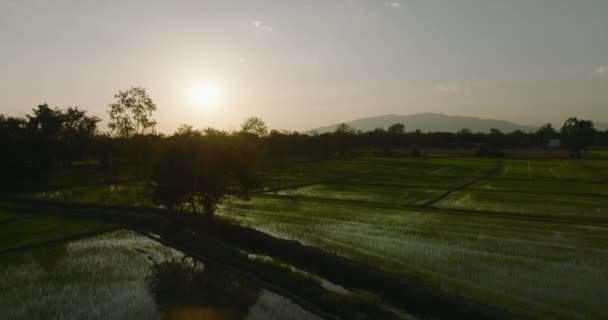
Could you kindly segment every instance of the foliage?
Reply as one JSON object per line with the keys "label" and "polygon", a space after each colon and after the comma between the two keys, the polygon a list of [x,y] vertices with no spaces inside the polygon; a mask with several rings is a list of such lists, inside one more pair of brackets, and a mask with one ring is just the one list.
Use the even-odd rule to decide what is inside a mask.
{"label": "foliage", "polygon": [[193,213],[200,206],[206,214],[213,215],[218,204],[229,198],[247,198],[249,189],[257,184],[252,172],[255,154],[249,153],[245,145],[236,140],[231,140],[221,136],[206,136],[185,134],[181,133],[171,137],[155,168],[153,179],[156,185],[154,196],[155,200],[171,209],[179,207],[182,212],[184,204],[188,203]]}
{"label": "foliage", "polygon": [[581,151],[585,150],[588,146],[592,144],[594,140],[595,132],[593,122],[589,120],[579,120],[574,117],[570,117],[563,125],[560,132],[564,143],[569,149],[571,158],[581,158]]}
{"label": "foliage", "polygon": [[333,135],[335,147],[336,151],[339,156],[345,156],[349,154],[351,150],[353,143],[353,138],[357,132],[345,123],[340,123],[337,127]]}
{"label": "foliage", "polygon": [[241,126],[241,132],[261,137],[266,136],[268,132],[268,128],[263,120],[257,117],[251,117],[247,119],[246,119]]}
{"label": "foliage", "polygon": [[157,110],[157,106],[148,95],[145,88],[141,87],[133,87],[127,90],[118,92],[115,96],[116,102],[110,104],[108,113],[110,117],[109,128],[120,137],[128,138],[134,135],[149,133],[154,133],[154,129],[156,122],[152,117],[153,112]]}
{"label": "foliage", "polygon": [[543,125],[536,132],[536,136],[538,137],[540,142],[545,144],[546,145],[549,141],[550,140],[556,137],[557,137],[557,133],[553,127],[551,123],[547,123]]}
{"label": "foliage", "polygon": [[0,169],[4,174],[4,182],[9,183],[8,188],[18,189],[20,184],[44,186],[48,185],[48,178],[55,161],[61,160],[64,166],[69,166],[76,160],[83,158],[96,133],[96,126],[100,119],[87,116],[85,111],[70,107],[66,110],[57,108],[52,109],[45,103],[33,110],[33,115],[27,115],[25,119],[0,116],[0,141],[5,155],[0,159]]}
{"label": "foliage", "polygon": [[[518,317],[549,318],[559,317],[604,318],[607,278],[602,276],[608,254],[600,249],[606,246],[604,219],[608,187],[601,182],[608,177],[608,163],[604,160],[571,161],[567,160],[504,159],[501,171],[487,178],[482,177],[495,168],[498,160],[473,158],[381,158],[364,157],[355,159],[338,159],[292,162],[269,168],[268,178],[280,179],[281,190],[258,195],[250,201],[220,209],[225,217],[274,235],[298,241],[408,277],[414,277],[430,285],[514,312]],[[438,197],[450,190],[479,178],[483,178],[466,189],[454,192],[431,207],[422,207],[419,201]]]}
{"label": "foliage", "polygon": [[404,134],[405,132],[405,128],[404,124],[400,123],[398,123],[391,125],[388,129],[388,133],[391,134]]}
{"label": "foliage", "polygon": [[183,258],[158,262],[154,264],[150,273],[147,278],[148,286],[156,301],[160,306],[185,305],[194,305],[207,306],[237,311],[240,315],[245,315],[251,306],[256,303],[260,290],[248,282],[238,278],[230,273],[205,265],[198,264],[196,260],[184,256]]}

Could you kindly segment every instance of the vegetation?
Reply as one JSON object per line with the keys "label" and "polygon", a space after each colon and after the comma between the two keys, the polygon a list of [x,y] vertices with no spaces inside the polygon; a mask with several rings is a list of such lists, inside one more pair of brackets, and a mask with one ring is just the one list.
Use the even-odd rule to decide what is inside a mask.
{"label": "vegetation", "polygon": [[[253,234],[253,229],[220,227],[226,221],[260,230],[276,238],[247,238],[282,244],[267,250],[305,250],[282,239],[296,240],[339,256],[317,254],[333,264],[341,256],[361,270],[376,265],[380,274],[395,275],[422,287],[464,297],[520,316],[574,318],[605,318],[607,246],[605,209],[608,205],[608,167],[603,150],[590,147],[608,145],[608,133],[595,130],[591,121],[569,118],[558,132],[548,123],[532,134],[521,131],[477,133],[465,128],[456,133],[406,132],[406,124],[399,123],[364,133],[340,123],[334,132],[321,134],[271,130],[257,117],[246,119],[239,131],[226,132],[211,128],[200,130],[184,124],[172,136],[154,133],[154,104],[144,88],[133,88],[116,94],[117,101],[109,106],[111,134],[98,132],[98,120],[77,107],[51,108],[44,103],[24,118],[0,117],[0,140],[6,156],[0,158],[1,190],[13,192],[5,199],[19,203],[23,201],[53,205],[42,213],[0,202],[0,254],[9,254],[107,231],[121,226],[162,232],[162,240],[201,253],[269,282],[307,295],[317,306],[349,319],[361,313],[383,318],[395,316],[384,307],[385,301],[400,302],[382,288],[370,293],[327,293],[313,275],[301,278],[281,263],[262,264],[251,261],[233,245],[248,245],[234,240]],[[260,288],[225,274],[220,266],[199,271],[197,262],[185,263],[181,260],[157,260],[147,281],[158,305],[170,307],[176,303],[209,304],[223,308],[232,305],[235,318],[249,313],[259,302]],[[524,149],[544,155],[548,141],[560,138],[571,158],[513,159],[510,150]],[[430,148],[469,149],[471,157],[433,156],[426,153]],[[340,280],[357,288],[358,282],[343,275]],[[197,216],[199,212],[215,219],[187,220]],[[303,261],[309,271],[316,267]],[[217,277],[231,283],[226,287]],[[204,225],[187,225],[194,220]],[[61,211],[62,217],[48,215]]]}
{"label": "vegetation", "polygon": [[[608,258],[604,251],[608,244],[604,235],[608,221],[603,212],[607,206],[605,182],[608,164],[601,160],[580,162],[563,160],[503,160],[500,170],[488,176],[499,160],[487,159],[428,158],[418,159],[361,158],[354,160],[292,163],[267,175],[286,179],[283,189],[258,195],[250,202],[223,207],[219,212],[225,217],[283,238],[292,239],[380,267],[384,270],[416,277],[436,287],[468,296],[519,314],[535,317],[589,318],[605,316],[604,302],[607,297],[605,287],[608,283],[603,271]],[[334,182],[314,181],[303,186],[286,178],[308,181],[325,176],[336,176]],[[458,187],[474,179],[478,181],[462,190]],[[442,199],[427,206],[431,199]],[[440,196],[452,191],[446,198]]]}
{"label": "vegetation", "polygon": [[218,204],[228,198],[248,199],[248,190],[255,186],[255,179],[252,172],[254,154],[250,153],[222,137],[207,136],[203,137],[198,133],[192,133],[186,132],[177,134],[168,141],[166,149],[161,155],[154,171],[153,180],[155,187],[153,195],[154,200],[172,210],[178,207],[182,213],[184,204],[188,203],[192,212],[196,212],[200,206],[207,215],[213,215]]}
{"label": "vegetation", "polygon": [[588,120],[579,120],[576,118],[569,118],[564,124],[561,130],[561,135],[565,144],[569,149],[571,158],[581,158],[581,152],[593,143],[596,132],[593,127],[593,122]]}
{"label": "vegetation", "polygon": [[0,184],[0,191],[17,190],[29,186],[44,186],[48,185],[49,176],[55,164],[60,163],[67,167],[71,166],[73,162],[82,159],[86,156],[96,132],[96,125],[101,119],[87,116],[85,111],[80,111],[78,107],[63,109],[56,108],[52,109],[45,103],[33,110],[33,114],[23,118],[17,118],[0,116],[0,144],[3,150],[3,155],[0,159],[0,172],[3,177]]}
{"label": "vegetation", "polygon": [[141,87],[133,87],[127,90],[118,92],[115,96],[116,102],[109,105],[109,109],[108,113],[110,117],[109,128],[120,137],[128,138],[135,135],[145,134],[148,132],[154,133],[154,129],[156,122],[152,117],[153,112],[157,109],[156,105],[148,95],[145,88]]}

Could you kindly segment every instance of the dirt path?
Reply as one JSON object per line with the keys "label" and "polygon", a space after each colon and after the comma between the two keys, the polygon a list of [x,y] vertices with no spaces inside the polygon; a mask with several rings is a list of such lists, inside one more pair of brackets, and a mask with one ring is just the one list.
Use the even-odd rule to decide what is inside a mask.
{"label": "dirt path", "polygon": [[485,174],[481,176],[475,178],[469,181],[451,188],[446,192],[442,194],[435,198],[421,204],[421,206],[425,207],[429,207],[442,200],[446,198],[453,193],[464,189],[480,181],[480,180],[488,178],[493,175],[499,172],[502,167],[502,160],[499,160],[496,167]]}

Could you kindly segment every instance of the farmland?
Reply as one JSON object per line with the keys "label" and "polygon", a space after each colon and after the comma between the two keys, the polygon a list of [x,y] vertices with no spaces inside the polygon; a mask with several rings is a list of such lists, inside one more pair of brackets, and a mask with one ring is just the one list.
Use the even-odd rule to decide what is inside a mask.
{"label": "farmland", "polygon": [[608,234],[608,205],[607,162],[600,160],[503,160],[463,158],[433,158],[411,159],[362,158],[353,160],[318,162],[295,162],[264,173],[275,182],[274,188],[256,195],[252,201],[227,205],[220,212],[227,218],[278,236],[296,240],[381,267],[387,271],[411,275],[441,289],[466,295],[487,303],[528,316],[585,318],[606,316],[605,302],[608,298]]}
{"label": "farmland", "polygon": [[[292,159],[269,162],[258,170],[265,184],[253,193],[250,201],[231,201],[221,206],[218,213],[221,219],[252,227],[280,238],[290,239],[377,267],[388,273],[414,278],[433,288],[469,298],[520,316],[574,318],[599,318],[607,316],[605,306],[608,295],[608,220],[608,162],[602,159],[569,160],[559,159],[497,159],[436,156],[419,158],[385,158],[371,157],[319,159]],[[29,195],[37,199],[70,201],[81,203],[156,207],[150,198],[151,186],[147,181],[129,173],[134,170],[119,170],[100,175],[97,170],[83,166],[59,171],[51,178],[58,189]],[[85,233],[103,232],[121,227],[110,223],[75,220],[52,216],[26,215],[4,208],[0,213],[1,226],[0,249],[10,251]]]}

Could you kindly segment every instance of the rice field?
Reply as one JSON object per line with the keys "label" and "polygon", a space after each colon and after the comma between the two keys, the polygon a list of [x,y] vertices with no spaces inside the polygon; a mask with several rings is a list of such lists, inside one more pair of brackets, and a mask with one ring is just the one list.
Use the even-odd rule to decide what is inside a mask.
{"label": "rice field", "polygon": [[[387,271],[415,277],[429,285],[522,315],[538,318],[564,318],[579,319],[608,317],[605,303],[608,299],[608,162],[602,159],[569,160],[559,159],[492,159],[444,157],[398,158],[361,157],[352,159],[307,160],[299,159],[271,163],[259,170],[265,185],[247,202],[229,202],[219,209],[220,216],[283,238],[296,240],[360,261],[375,265]],[[66,170],[53,179],[64,189],[35,195],[43,199],[58,199],[89,203],[153,206],[150,200],[150,186],[121,172],[109,181],[98,174],[83,169],[76,175]],[[0,223],[21,228],[20,223],[34,231],[24,239],[46,240],[43,231],[64,224],[58,217],[37,221],[14,221],[11,213],[1,212]],[[65,225],[66,230],[100,227],[70,222]],[[0,235],[0,248],[6,247],[13,237]],[[90,185],[77,182],[80,174]],[[28,245],[30,240],[16,245]]]}
{"label": "rice field", "polygon": [[[0,255],[0,308],[3,318],[10,319],[241,319],[252,320],[271,319],[284,320],[291,319],[318,320],[319,318],[287,299],[271,291],[258,288],[244,280],[224,272],[215,272],[207,276],[215,285],[197,288],[197,295],[215,297],[201,304],[183,303],[165,304],[157,299],[158,294],[151,290],[149,282],[153,264],[151,260],[159,262],[182,258],[183,254],[146,237],[123,229],[98,236]],[[247,288],[248,292],[222,291],[221,287],[229,287],[236,282],[240,283],[239,289]],[[207,266],[203,266],[203,274],[213,272]],[[49,230],[37,230],[51,235],[57,235]],[[173,281],[168,284],[175,289]],[[229,302],[219,305],[219,301]]]}
{"label": "rice field", "polygon": [[[579,319],[608,317],[605,304],[608,299],[608,196],[608,162],[601,160],[506,160],[463,158],[432,158],[410,159],[359,158],[347,160],[332,160],[325,163],[295,163],[290,171],[288,165],[265,173],[278,186],[282,177],[288,177],[283,187],[258,194],[250,202],[237,202],[225,206],[219,211],[224,217],[284,238],[292,239],[381,267],[386,270],[416,277],[430,285],[526,316]],[[304,185],[292,184],[295,176],[307,181]],[[468,182],[475,182],[461,189]]]}

